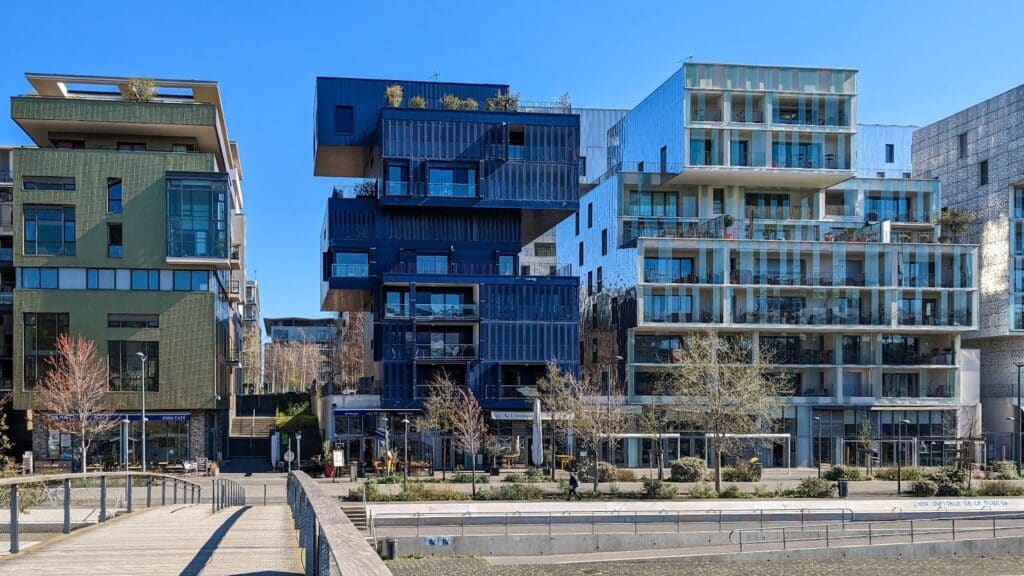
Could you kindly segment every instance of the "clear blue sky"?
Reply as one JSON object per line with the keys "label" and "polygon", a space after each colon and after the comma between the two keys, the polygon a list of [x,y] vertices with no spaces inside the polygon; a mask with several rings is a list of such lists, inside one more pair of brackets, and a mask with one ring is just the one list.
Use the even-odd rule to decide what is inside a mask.
{"label": "clear blue sky", "polygon": [[[563,2],[557,0],[384,2],[348,0],[283,2],[192,0],[168,2],[34,2],[5,2],[3,55],[0,59],[0,95],[16,95],[26,91],[25,71],[205,79],[220,81],[231,139],[238,140],[244,169],[245,208],[248,216],[249,275],[260,281],[264,316],[319,315],[318,236],[331,180],[312,177],[313,89],[316,75],[426,79],[435,73],[450,81],[508,82],[526,100],[555,99],[568,89],[577,106],[631,107],[659,84],[690,54],[700,61],[852,67],[859,70],[859,120],[867,123],[926,124],[1024,82],[1019,24],[1024,20],[1024,2],[876,1],[799,3],[769,2],[617,2],[602,0]],[[0,123],[0,143],[27,144],[28,140],[9,119]]]}

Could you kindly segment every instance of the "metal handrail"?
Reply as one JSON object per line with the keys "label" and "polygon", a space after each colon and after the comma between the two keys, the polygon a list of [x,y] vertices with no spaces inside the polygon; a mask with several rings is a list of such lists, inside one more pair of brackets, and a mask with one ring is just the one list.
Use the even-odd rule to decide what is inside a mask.
{"label": "metal handrail", "polygon": [[[739,546],[739,551],[743,552],[744,534],[775,532],[781,535],[775,539],[761,537],[746,544],[782,544],[782,549],[796,542],[825,542],[825,547],[831,547],[833,541],[861,538],[867,537],[869,546],[877,536],[888,538],[902,536],[909,536],[909,542],[914,544],[916,536],[932,534],[950,534],[951,540],[957,540],[957,521],[961,521],[960,534],[985,531],[996,538],[999,530],[1024,529],[1024,523],[1012,526],[997,526],[997,520],[1024,520],[1024,512],[967,516],[960,515],[949,517],[910,519],[899,519],[903,510],[898,510],[896,519],[855,522],[848,523],[840,527],[841,535],[832,534],[835,524],[823,524],[803,525],[799,527],[799,534],[811,530],[816,530],[819,535],[798,537],[787,536],[787,528],[792,532],[795,527],[778,527],[739,529],[731,530],[728,538],[730,543]],[[992,520],[992,527],[964,527],[963,521]],[[874,529],[880,524],[904,524],[909,526],[903,530],[892,528],[885,529],[880,533]],[[949,528],[920,528],[923,523],[942,523],[950,522]],[[854,534],[846,534],[847,531],[858,531]],[[823,528],[825,535],[820,535]]]}
{"label": "metal handrail", "polygon": [[211,502],[212,512],[216,512],[227,507],[236,506],[245,506],[246,502],[245,488],[235,481],[223,479],[214,479]]}
{"label": "metal handrail", "polygon": [[[177,505],[180,482],[183,503],[195,504],[201,500],[202,484],[172,475],[146,472],[125,471],[117,472],[74,473],[46,475],[30,475],[6,478],[0,478],[0,490],[6,487],[10,508],[9,552],[16,555],[20,550],[20,531],[21,501],[19,493],[21,488],[37,485],[43,485],[43,499],[49,501],[54,494],[45,486],[50,483],[61,482],[63,495],[63,534],[71,533],[71,504],[73,489],[71,485],[73,481],[87,479],[99,479],[99,512],[97,520],[100,524],[108,519],[107,508],[107,479],[124,479],[125,512],[131,513],[133,509],[133,501],[132,496],[134,479],[144,479],[146,492],[145,503],[147,508],[153,505],[153,479],[161,479],[161,505],[168,505],[166,489],[168,480],[173,483],[172,503]],[[115,510],[120,504],[120,495],[115,497]]]}

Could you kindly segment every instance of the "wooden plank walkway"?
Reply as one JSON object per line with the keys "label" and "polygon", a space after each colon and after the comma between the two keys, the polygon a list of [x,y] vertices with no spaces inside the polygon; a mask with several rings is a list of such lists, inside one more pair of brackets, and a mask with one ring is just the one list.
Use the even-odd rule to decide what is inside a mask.
{"label": "wooden plank walkway", "polygon": [[290,511],[286,505],[226,508],[214,514],[208,505],[172,505],[146,510],[71,534],[55,541],[31,547],[18,554],[0,560],[0,574],[63,575],[67,574],[112,576],[117,575],[226,575],[245,574],[265,576],[302,574],[301,554]]}

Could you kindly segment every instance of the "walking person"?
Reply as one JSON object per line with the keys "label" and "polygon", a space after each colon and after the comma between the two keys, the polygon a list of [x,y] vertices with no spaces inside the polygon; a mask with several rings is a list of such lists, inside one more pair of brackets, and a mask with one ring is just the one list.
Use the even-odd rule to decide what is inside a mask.
{"label": "walking person", "polygon": [[572,497],[575,496],[578,500],[582,500],[582,496],[578,493],[579,481],[576,475],[575,471],[570,472],[570,476],[568,486],[569,487],[567,501],[571,501]]}

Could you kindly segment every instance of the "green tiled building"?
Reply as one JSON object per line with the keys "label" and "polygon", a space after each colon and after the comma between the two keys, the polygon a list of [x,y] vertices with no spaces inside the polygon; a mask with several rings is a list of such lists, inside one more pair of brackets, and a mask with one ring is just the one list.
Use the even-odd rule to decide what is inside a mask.
{"label": "green tiled building", "polygon": [[[216,82],[155,80],[152,91],[127,78],[65,76],[28,74],[34,92],[12,99],[12,118],[38,146],[13,150],[13,256],[16,273],[13,310],[13,408],[26,411],[36,460],[76,459],[71,439],[46,428],[41,419],[33,417],[33,391],[46,371],[56,335],[64,331],[91,339],[107,362],[111,398],[124,424],[105,441],[97,443],[89,462],[139,461],[142,381],[146,382],[147,460],[151,463],[225,457],[229,402],[241,383],[241,288],[245,283],[245,223],[242,203],[241,170],[235,143],[229,140]],[[138,352],[148,357],[144,379]]]}

